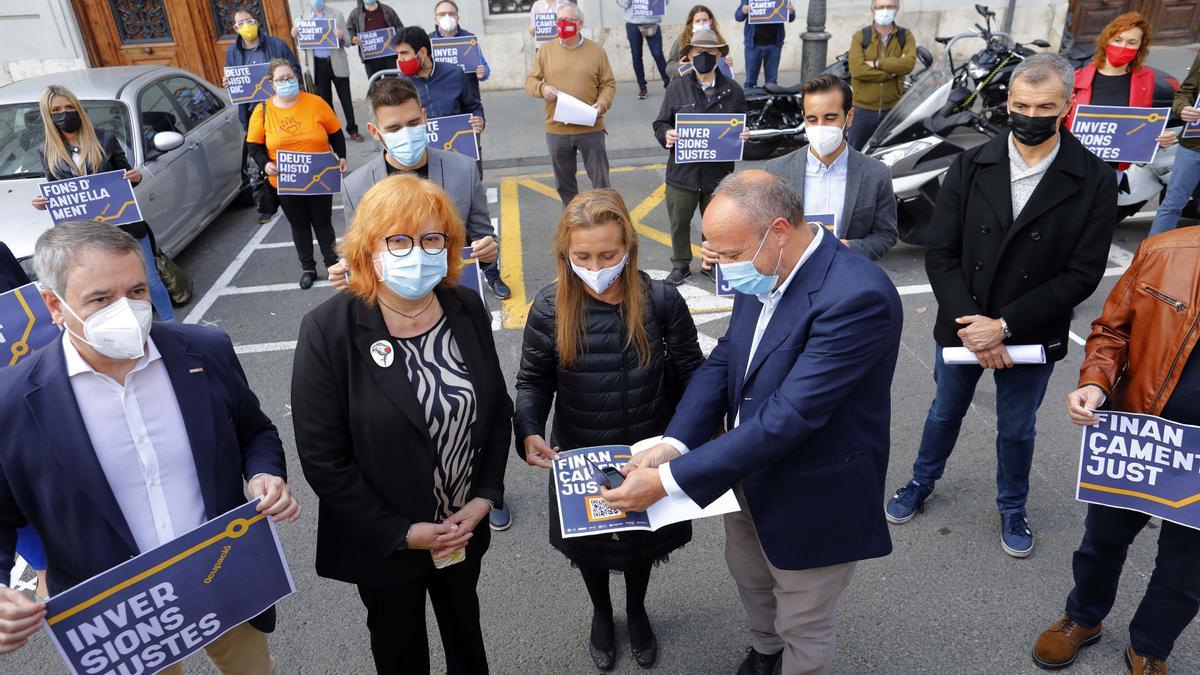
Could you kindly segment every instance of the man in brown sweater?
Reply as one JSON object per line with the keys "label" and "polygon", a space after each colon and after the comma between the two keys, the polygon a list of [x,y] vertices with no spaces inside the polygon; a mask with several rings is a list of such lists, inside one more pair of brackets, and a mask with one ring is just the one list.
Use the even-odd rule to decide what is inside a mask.
{"label": "man in brown sweater", "polygon": [[[593,188],[610,188],[603,116],[611,107],[615,94],[615,79],[605,52],[600,45],[583,37],[579,32],[583,24],[583,15],[578,6],[570,2],[561,2],[556,10],[559,36],[558,40],[545,43],[539,48],[525,82],[525,89],[531,95],[545,100],[547,146],[554,170],[557,191],[565,207],[578,192],[576,150],[582,154],[586,171]],[[596,108],[598,114],[592,126],[561,123],[553,119],[560,91]]]}

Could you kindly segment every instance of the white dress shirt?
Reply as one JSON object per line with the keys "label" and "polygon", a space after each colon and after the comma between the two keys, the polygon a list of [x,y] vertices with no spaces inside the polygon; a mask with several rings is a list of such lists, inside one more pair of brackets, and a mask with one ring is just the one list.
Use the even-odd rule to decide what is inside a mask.
{"label": "white dress shirt", "polygon": [[[759,344],[769,325],[777,306],[803,264],[811,257],[821,242],[825,233],[824,228],[818,227],[813,238],[790,273],[778,287],[769,293],[756,296],[762,305],[758,316],[747,360],[747,374],[754,359]],[[669,496],[687,496],[672,477],[669,462],[659,466],[660,479]],[[671,437],[664,437],[661,441],[672,446],[682,454],[686,454],[690,449],[679,440]],[[740,407],[732,427],[736,428],[740,423]]]}
{"label": "white dress shirt", "polygon": [[846,227],[843,216],[848,169],[849,146],[845,145],[842,150],[830,165],[826,166],[810,149],[806,153],[806,164],[804,188],[804,213],[809,214],[834,214],[834,232],[837,237],[843,238]]}
{"label": "white dress shirt", "polygon": [[79,354],[69,335],[65,335],[62,343],[71,386],[96,456],[140,552],[148,551],[205,522],[205,510],[190,443],[178,402],[165,365],[152,339],[148,339],[145,354],[121,383],[95,371]]}

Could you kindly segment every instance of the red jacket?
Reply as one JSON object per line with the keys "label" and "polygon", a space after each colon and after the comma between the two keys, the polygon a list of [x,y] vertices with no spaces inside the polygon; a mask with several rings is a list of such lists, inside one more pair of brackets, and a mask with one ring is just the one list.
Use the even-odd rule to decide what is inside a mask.
{"label": "red jacket", "polygon": [[[1129,107],[1149,107],[1153,104],[1154,72],[1151,68],[1143,66],[1131,73]],[[1071,128],[1077,106],[1090,104],[1091,100],[1093,83],[1096,72],[1095,65],[1089,64],[1076,70],[1074,90],[1075,99],[1064,121],[1067,129]],[[1129,163],[1121,163],[1118,168],[1123,171],[1128,168]]]}

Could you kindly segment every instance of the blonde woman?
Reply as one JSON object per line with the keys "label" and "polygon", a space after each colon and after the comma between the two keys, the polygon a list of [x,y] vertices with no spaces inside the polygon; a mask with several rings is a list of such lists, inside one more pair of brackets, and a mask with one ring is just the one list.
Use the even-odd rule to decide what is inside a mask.
{"label": "blonde woman", "polygon": [[[47,180],[52,181],[124,169],[124,177],[135,186],[141,181],[141,170],[132,167],[118,138],[110,130],[94,127],[85,109],[77,98],[68,88],[58,85],[50,85],[43,90],[39,102],[45,140],[39,147],[43,160]],[[149,226],[143,221],[118,226],[136,239],[142,248],[152,303],[161,321],[173,321],[174,315],[169,293],[159,277],[155,263]],[[45,210],[49,201],[40,195],[33,198],[32,204],[36,209]]]}
{"label": "blonde woman", "polygon": [[[606,444],[630,444],[662,433],[674,413],[676,399],[703,358],[688,308],[676,289],[651,279],[637,269],[638,237],[621,196],[612,189],[583,191],[565,207],[552,244],[558,270],[557,281],[539,292],[532,305],[524,335],[514,423],[519,454],[529,465],[549,469],[558,451]],[[615,664],[613,610],[609,592],[610,570],[625,574],[627,618],[633,655],[642,668],[655,664],[658,644],[644,604],[652,566],[691,540],[691,523],[682,523],[651,532],[628,532],[562,539],[554,496],[550,496],[550,543],[579,568],[593,605],[589,653],[600,671],[611,670]],[[546,442],[545,427],[552,403],[555,407],[555,437]]]}

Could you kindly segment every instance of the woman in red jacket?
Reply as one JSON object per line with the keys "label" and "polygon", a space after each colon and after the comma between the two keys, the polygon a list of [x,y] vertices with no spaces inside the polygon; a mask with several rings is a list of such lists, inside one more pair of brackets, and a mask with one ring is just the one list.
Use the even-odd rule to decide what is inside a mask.
{"label": "woman in red jacket", "polygon": [[[1143,65],[1149,51],[1151,40],[1151,27],[1147,19],[1137,11],[1120,15],[1108,24],[1097,39],[1097,49],[1092,63],[1076,70],[1073,105],[1064,122],[1069,130],[1072,124],[1076,107],[1082,105],[1149,107],[1153,103],[1154,71]],[[1177,141],[1174,133],[1165,132],[1157,138],[1160,148],[1168,147]],[[1116,166],[1122,171],[1129,167],[1126,162]]]}

